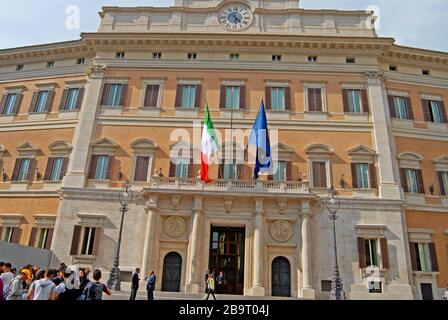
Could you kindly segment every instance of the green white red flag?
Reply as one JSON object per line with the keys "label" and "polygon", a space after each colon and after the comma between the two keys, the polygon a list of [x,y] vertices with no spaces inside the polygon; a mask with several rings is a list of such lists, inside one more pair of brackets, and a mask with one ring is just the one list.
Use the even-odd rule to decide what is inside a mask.
{"label": "green white red flag", "polygon": [[204,124],[202,136],[201,149],[201,180],[207,183],[211,181],[209,175],[209,170],[210,166],[211,158],[214,154],[218,152],[218,141],[215,129],[214,129],[212,120],[211,119],[209,111],[208,103],[206,101],[206,108]]}

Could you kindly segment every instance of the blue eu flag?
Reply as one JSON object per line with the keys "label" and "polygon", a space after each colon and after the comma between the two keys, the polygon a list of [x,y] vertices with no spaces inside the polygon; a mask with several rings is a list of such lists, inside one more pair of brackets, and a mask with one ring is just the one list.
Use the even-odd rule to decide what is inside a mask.
{"label": "blue eu flag", "polygon": [[255,164],[254,177],[257,178],[259,177],[259,173],[265,173],[270,171],[271,163],[271,151],[269,135],[266,116],[264,102],[263,99],[259,111],[249,139],[249,145],[255,145],[257,148],[256,160]]}

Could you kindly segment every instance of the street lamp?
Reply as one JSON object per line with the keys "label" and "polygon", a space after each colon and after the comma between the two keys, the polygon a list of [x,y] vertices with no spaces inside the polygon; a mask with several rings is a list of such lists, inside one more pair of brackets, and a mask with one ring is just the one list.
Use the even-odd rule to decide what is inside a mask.
{"label": "street lamp", "polygon": [[345,292],[344,294],[342,279],[341,280],[338,264],[337,248],[336,231],[336,221],[338,218],[337,213],[340,208],[340,200],[337,196],[335,191],[333,187],[329,190],[329,194],[325,200],[325,205],[330,214],[329,218],[332,222],[333,226],[334,250],[334,256],[335,262],[333,271],[332,290],[332,300],[345,300]]}
{"label": "street lamp", "polygon": [[120,210],[122,215],[121,216],[121,220],[118,240],[114,262],[107,284],[108,288],[112,289],[116,291],[121,291],[120,271],[119,266],[119,259],[121,243],[124,220],[125,213],[128,211],[129,204],[133,201],[133,192],[129,183],[130,182],[126,182],[126,184],[119,194],[119,201],[121,206]]}

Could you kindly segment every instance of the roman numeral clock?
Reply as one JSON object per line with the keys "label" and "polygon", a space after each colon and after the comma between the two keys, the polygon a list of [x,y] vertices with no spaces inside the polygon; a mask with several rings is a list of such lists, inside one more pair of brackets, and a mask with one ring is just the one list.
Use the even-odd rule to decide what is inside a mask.
{"label": "roman numeral clock", "polygon": [[229,31],[241,31],[246,29],[252,24],[253,20],[253,14],[250,8],[242,4],[235,4],[225,7],[219,14],[219,21],[223,28]]}

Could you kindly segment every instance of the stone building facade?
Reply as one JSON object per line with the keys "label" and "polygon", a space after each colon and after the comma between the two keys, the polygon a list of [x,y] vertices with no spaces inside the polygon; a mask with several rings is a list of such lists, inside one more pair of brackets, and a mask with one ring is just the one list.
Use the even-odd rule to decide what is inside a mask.
{"label": "stone building facade", "polygon": [[[135,267],[158,274],[157,290],[197,293],[204,292],[204,272],[208,269],[225,272],[224,292],[234,294],[328,299],[333,263],[331,224],[323,200],[333,186],[341,200],[337,229],[339,261],[346,295],[351,299],[437,299],[446,282],[448,226],[448,129],[445,105],[448,85],[448,53],[398,46],[392,38],[378,37],[373,27],[375,16],[366,11],[302,10],[298,0],[226,1],[179,0],[170,8],[137,7],[133,8],[103,7],[100,25],[97,33],[83,33],[78,41],[12,49],[0,50],[0,89],[1,99],[0,154],[2,177],[0,184],[0,229],[2,240],[51,249],[61,262],[102,269],[107,275],[112,266],[120,224],[118,192],[129,180],[136,196],[125,217],[120,262],[123,281]],[[231,150],[228,165],[211,167],[212,184],[204,184],[197,179],[198,159],[174,153],[178,146],[197,154],[206,100],[216,129],[225,136],[225,129],[250,130],[262,99],[266,102],[269,127],[276,132],[277,171],[274,176],[253,180],[253,165],[248,162],[234,164]],[[221,145],[246,153],[246,146],[226,136]],[[185,128],[192,140],[179,139],[174,131]]]}

